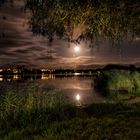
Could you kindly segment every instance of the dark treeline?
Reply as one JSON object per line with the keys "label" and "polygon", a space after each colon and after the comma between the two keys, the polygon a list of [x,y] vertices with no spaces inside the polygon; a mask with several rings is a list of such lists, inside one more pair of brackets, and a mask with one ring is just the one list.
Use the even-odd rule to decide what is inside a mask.
{"label": "dark treeline", "polygon": [[140,67],[136,67],[135,65],[121,65],[109,64],[111,65],[107,65],[102,69],[105,70],[109,70],[113,69],[118,70],[129,70],[136,71],[140,71]]}
{"label": "dark treeline", "polygon": [[100,71],[109,70],[115,69],[116,70],[123,70],[136,71],[140,71],[140,67],[136,67],[135,65],[120,65],[110,64],[108,65],[107,65],[102,68],[98,67],[100,68],[93,69],[95,68],[87,69],[30,69],[19,66],[20,67],[10,68],[6,68],[0,69],[1,70],[0,73],[2,75],[11,75],[16,74],[25,75],[36,74],[40,75],[45,74],[61,74],[59,75],[63,74],[67,75],[79,73],[82,74],[95,74]]}
{"label": "dark treeline", "polygon": [[21,67],[16,67],[18,68],[5,68],[1,69],[1,70],[0,74],[3,75],[8,75],[19,74],[24,75],[28,74],[26,75],[31,74],[41,74],[39,75],[44,74],[66,74],[64,75],[68,74],[81,73],[91,73],[89,74],[94,73],[98,70],[94,69],[85,69],[87,70],[79,69],[78,70],[72,69],[52,69],[54,70],[50,69],[29,69]]}

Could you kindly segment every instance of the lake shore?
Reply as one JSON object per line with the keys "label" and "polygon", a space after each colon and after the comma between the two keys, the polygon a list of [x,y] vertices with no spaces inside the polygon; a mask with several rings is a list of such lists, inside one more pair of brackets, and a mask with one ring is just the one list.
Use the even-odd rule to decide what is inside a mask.
{"label": "lake shore", "polygon": [[84,107],[76,106],[69,104],[63,100],[63,96],[58,96],[55,92],[46,94],[38,95],[33,94],[30,92],[24,96],[20,94],[13,92],[9,92],[0,97],[0,111],[1,109],[0,116],[0,140],[20,140],[18,139],[25,140],[83,140],[87,139],[92,140],[111,139],[116,140],[120,139],[127,140],[132,140],[139,139],[140,135],[139,133],[140,129],[140,103],[134,103],[130,104],[119,102],[113,102],[95,103]]}

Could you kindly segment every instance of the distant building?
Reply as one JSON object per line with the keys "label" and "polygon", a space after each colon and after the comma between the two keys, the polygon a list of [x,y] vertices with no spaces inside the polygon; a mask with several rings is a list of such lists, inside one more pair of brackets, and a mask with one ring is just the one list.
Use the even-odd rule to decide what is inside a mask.
{"label": "distant building", "polygon": [[49,69],[44,69],[46,68],[42,69],[41,68],[41,72],[44,74],[50,74],[52,71]]}
{"label": "distant building", "polygon": [[16,74],[18,73],[18,70],[17,69],[13,69],[13,73]]}

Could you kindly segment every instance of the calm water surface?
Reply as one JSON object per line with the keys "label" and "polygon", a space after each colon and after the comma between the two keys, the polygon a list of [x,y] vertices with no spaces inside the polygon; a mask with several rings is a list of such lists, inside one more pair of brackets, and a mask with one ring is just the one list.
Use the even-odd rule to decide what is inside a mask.
{"label": "calm water surface", "polygon": [[101,94],[97,93],[94,89],[94,83],[93,76],[91,75],[85,75],[87,76],[80,75],[76,74],[78,75],[69,76],[67,75],[35,75],[21,76],[17,75],[9,76],[3,77],[5,76],[0,76],[0,89],[1,93],[6,91],[7,89],[11,89],[24,92],[25,90],[30,88],[31,87],[35,87],[39,90],[43,92],[44,90],[47,94],[47,91],[54,90],[56,90],[61,91],[57,93],[59,94],[61,92],[66,98],[67,96],[68,101],[73,103],[85,105],[83,104],[90,104],[94,102],[101,102],[105,100],[105,99]]}

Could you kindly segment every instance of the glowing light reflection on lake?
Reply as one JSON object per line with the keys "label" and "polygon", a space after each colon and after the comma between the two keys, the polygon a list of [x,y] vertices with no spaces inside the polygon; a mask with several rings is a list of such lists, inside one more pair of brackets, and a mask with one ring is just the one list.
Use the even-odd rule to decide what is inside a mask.
{"label": "glowing light reflection on lake", "polygon": [[103,97],[99,94],[95,92],[94,87],[93,76],[90,75],[86,76],[72,75],[74,76],[66,75],[32,75],[24,76],[24,77],[20,75],[15,75],[11,76],[5,77],[0,77],[0,90],[4,92],[7,88],[22,91],[24,92],[25,89],[30,87],[33,86],[37,88],[43,92],[44,91],[46,92],[50,90],[58,90],[65,95],[70,102],[80,105],[90,104],[94,102],[99,102],[104,100],[104,97]]}

